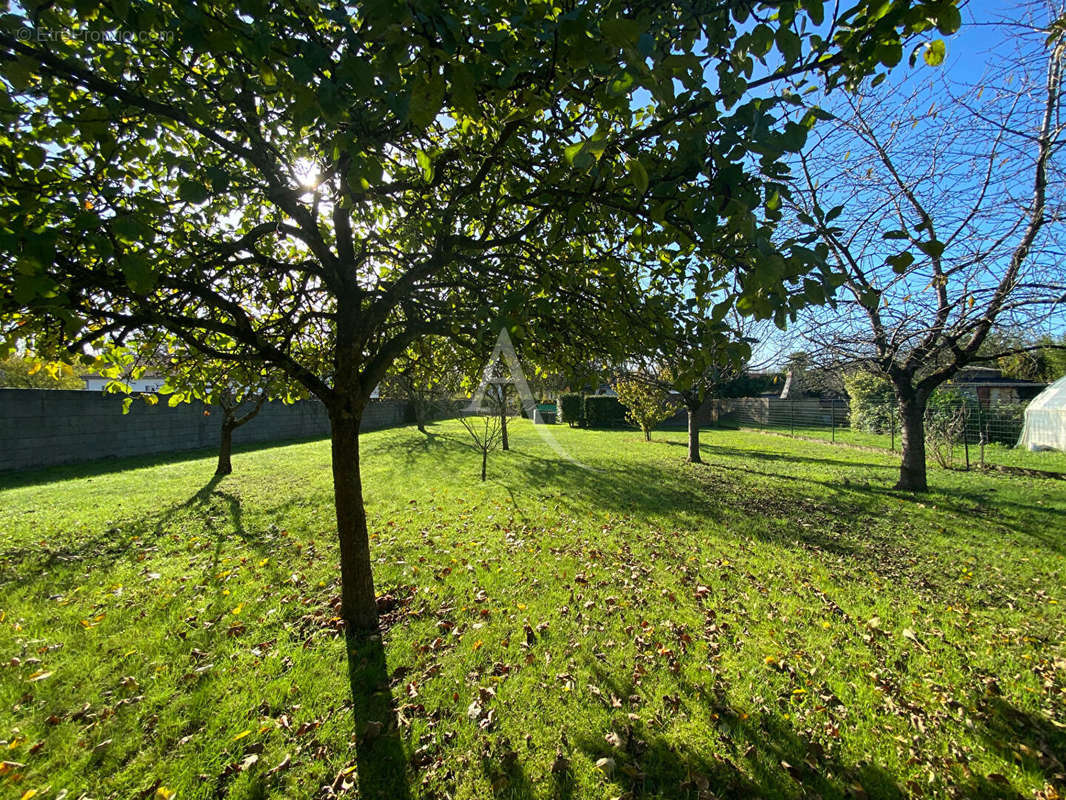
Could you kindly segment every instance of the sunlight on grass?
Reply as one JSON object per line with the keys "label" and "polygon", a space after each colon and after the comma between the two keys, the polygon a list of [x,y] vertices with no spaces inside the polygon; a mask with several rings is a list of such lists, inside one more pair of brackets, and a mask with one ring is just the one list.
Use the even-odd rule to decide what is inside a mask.
{"label": "sunlight on grass", "polygon": [[[704,466],[685,465],[684,433],[658,433],[646,444],[638,432],[553,429],[562,444],[595,472],[557,461],[527,423],[512,425],[512,452],[491,455],[487,483],[458,423],[367,434],[361,450],[389,677],[376,694],[395,705],[409,794],[413,797],[695,797],[902,796],[917,792],[975,797],[1029,795],[1061,780],[1066,742],[1066,626],[1063,615],[1066,494],[1060,481],[932,470],[933,493],[919,498],[889,490],[898,466],[893,456],[745,432],[704,431]],[[358,743],[392,734],[372,718],[353,719],[338,602],[328,443],[311,443],[235,453],[233,475],[214,480],[212,457],[109,472],[86,466],[9,479],[0,496],[0,781],[6,796],[90,793],[94,797],[262,798],[356,796]]]}

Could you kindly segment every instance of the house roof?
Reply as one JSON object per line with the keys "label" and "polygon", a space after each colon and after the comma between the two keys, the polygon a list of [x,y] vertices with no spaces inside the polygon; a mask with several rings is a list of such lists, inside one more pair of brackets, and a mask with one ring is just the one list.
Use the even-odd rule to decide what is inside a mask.
{"label": "house roof", "polygon": [[982,367],[972,367],[963,370],[950,381],[954,384],[970,386],[1010,388],[1038,388],[1046,386],[1046,383],[1003,376],[999,369]]}

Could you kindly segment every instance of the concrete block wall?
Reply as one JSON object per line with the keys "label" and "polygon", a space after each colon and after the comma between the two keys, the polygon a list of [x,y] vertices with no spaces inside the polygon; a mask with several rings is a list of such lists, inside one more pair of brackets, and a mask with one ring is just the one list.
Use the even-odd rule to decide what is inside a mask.
{"label": "concrete block wall", "polygon": [[794,424],[798,426],[830,426],[834,423],[839,426],[847,425],[849,412],[848,401],[811,398],[796,400],[764,398],[746,398],[724,399],[715,402],[716,416],[743,425],[785,427]]}
{"label": "concrete block wall", "polygon": [[[219,439],[220,413],[196,402],[169,408],[163,398],[154,407],[135,399],[128,414],[122,415],[122,397],[85,391],[0,389],[0,470],[18,470],[112,458],[177,452],[216,447]],[[234,432],[235,444],[305,439],[329,436],[329,422],[323,405],[313,399],[290,405],[268,402],[254,419]],[[409,420],[408,403],[396,400],[374,400],[366,409],[361,429],[372,430],[403,424]]]}

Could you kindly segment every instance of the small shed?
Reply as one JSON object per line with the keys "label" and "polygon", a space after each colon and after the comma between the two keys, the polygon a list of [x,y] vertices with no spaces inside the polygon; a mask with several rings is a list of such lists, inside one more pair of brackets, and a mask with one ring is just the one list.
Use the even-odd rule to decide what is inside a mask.
{"label": "small shed", "polygon": [[1049,449],[1066,451],[1066,375],[1049,386],[1029,403],[1024,413],[1024,425],[1018,445],[1029,450]]}

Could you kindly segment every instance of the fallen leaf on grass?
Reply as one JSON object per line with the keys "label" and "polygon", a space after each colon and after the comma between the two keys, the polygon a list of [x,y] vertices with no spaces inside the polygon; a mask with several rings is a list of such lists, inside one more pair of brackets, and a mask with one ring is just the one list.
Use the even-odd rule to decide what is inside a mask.
{"label": "fallen leaf on grass", "polygon": [[267,772],[268,776],[273,776],[289,768],[291,764],[291,755],[286,753],[286,756],[274,767]]}

